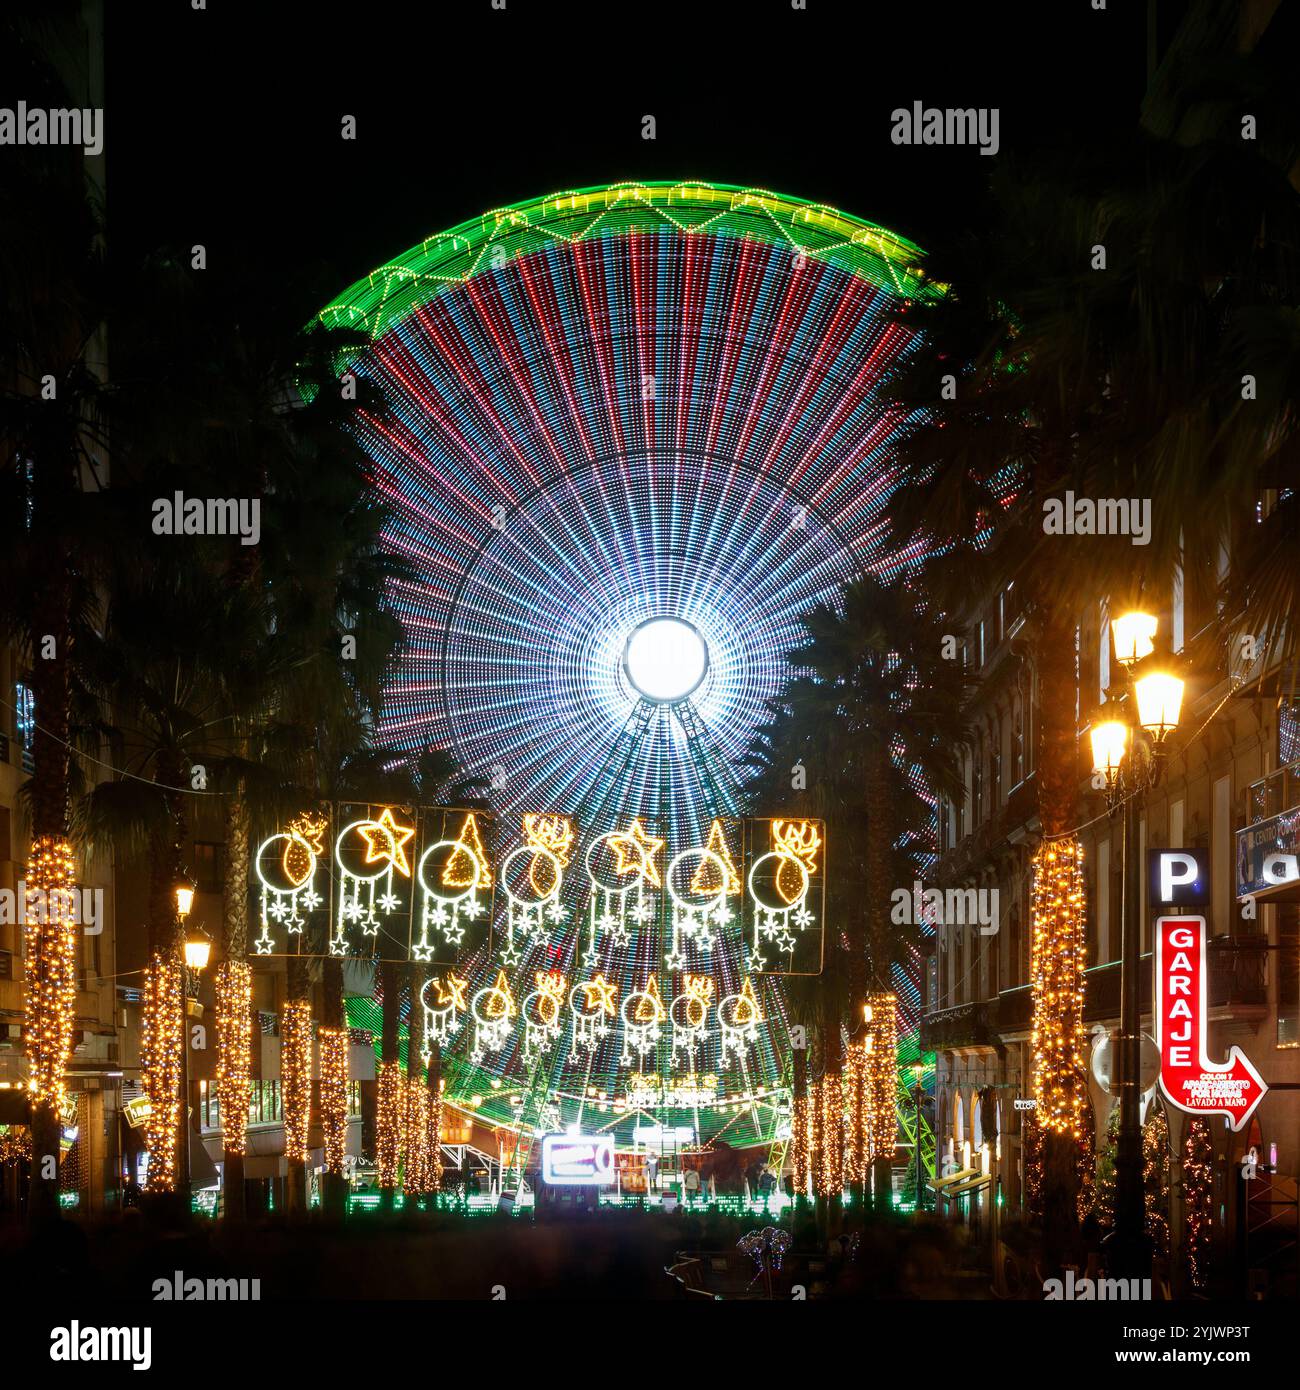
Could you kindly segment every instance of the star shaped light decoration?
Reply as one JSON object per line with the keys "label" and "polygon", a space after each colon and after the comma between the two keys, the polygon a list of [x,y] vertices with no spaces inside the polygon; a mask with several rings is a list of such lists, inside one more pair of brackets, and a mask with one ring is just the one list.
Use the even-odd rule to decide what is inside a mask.
{"label": "star shaped light decoration", "polygon": [[609,836],[608,843],[615,853],[617,875],[640,874],[651,887],[657,889],[661,887],[661,877],[656,857],[666,844],[666,839],[649,835],[643,825],[640,817],[635,817],[625,832]]}
{"label": "star shaped light decoration", "polygon": [[467,1007],[466,998],[468,982],[449,971],[446,976],[434,977],[433,984],[439,1004],[443,1006],[451,1005],[456,1011],[462,1011]]}
{"label": "star shaped light decoration", "polygon": [[[378,819],[361,823],[357,830],[366,841],[368,846],[365,864],[371,864],[386,861],[404,877],[411,877],[411,867],[404,848],[414,838],[415,828],[397,824],[394,818],[392,808],[386,807]],[[379,842],[381,836],[384,843]]]}
{"label": "star shaped light decoration", "polygon": [[588,1011],[599,1011],[611,1016],[615,1013],[616,985],[605,978],[603,974],[597,974],[591,981],[582,982],[579,986],[586,996],[586,1006]]}

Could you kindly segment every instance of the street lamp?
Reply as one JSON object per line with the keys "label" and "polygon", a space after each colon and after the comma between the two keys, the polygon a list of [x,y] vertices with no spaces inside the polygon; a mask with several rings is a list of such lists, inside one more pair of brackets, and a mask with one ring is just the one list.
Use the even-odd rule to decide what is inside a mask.
{"label": "street lamp", "polygon": [[1185,682],[1164,670],[1137,675],[1136,667],[1154,654],[1157,618],[1134,610],[1110,623],[1116,659],[1122,673],[1091,733],[1094,772],[1101,778],[1110,816],[1123,815],[1120,1026],[1114,1049],[1113,1082],[1119,1092],[1120,1120],[1115,1163],[1115,1227],[1109,1238],[1112,1274],[1143,1278],[1150,1271],[1151,1247],[1146,1234],[1140,1106],[1141,1005],[1140,982],[1142,936],[1138,822],[1147,791],[1158,783],[1163,772],[1168,736],[1178,727]]}
{"label": "street lamp", "polygon": [[1140,611],[1131,611],[1111,621],[1111,634],[1117,661],[1127,669],[1140,660],[1152,654],[1158,625],[1156,617]]}
{"label": "street lamp", "polygon": [[188,1023],[191,1001],[197,998],[199,974],[208,964],[211,953],[211,941],[200,926],[186,927],[186,922],[193,908],[195,886],[192,880],[182,876],[175,885],[174,892],[177,914],[181,929],[181,950],[185,980],[182,1027],[182,1083],[180,1117],[183,1141],[180,1154],[183,1170],[177,1180],[177,1192],[187,1210],[190,1196],[191,1152],[191,1127],[189,1119],[190,1086]]}

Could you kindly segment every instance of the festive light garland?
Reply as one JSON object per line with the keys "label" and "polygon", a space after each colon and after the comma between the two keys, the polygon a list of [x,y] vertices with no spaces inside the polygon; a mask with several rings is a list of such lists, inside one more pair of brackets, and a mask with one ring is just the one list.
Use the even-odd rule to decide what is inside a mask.
{"label": "festive light garland", "polygon": [[897,1142],[898,1043],[897,998],[893,993],[880,992],[869,995],[871,1042],[866,1058],[867,1088],[866,1122],[869,1134],[867,1161],[894,1159]]}
{"label": "festive light garland", "polygon": [[805,1086],[803,1093],[794,1096],[792,1106],[792,1132],[791,1136],[793,1149],[792,1170],[793,1189],[797,1198],[808,1195],[811,1181],[813,1145],[813,1126],[812,1115],[815,1108],[815,1097],[809,1094],[809,1088]]}
{"label": "festive light garland", "polygon": [[73,907],[76,862],[71,844],[63,837],[41,836],[32,841],[27,872],[27,894],[40,894],[41,910],[29,914],[24,930],[25,956],[25,1040],[29,1071],[29,1091],[33,1104],[61,1110],[65,1093],[64,1076],[73,1045],[77,984],[77,951],[80,929]]}
{"label": "festive light garland", "polygon": [[444,1106],[441,1080],[429,1092],[428,1124],[429,1164],[430,1162],[428,1191],[435,1194],[441,1189],[442,1179],[441,1140]]}
{"label": "festive light garland", "polygon": [[321,1026],[317,1033],[320,1078],[319,1083],[320,1107],[324,1144],[324,1167],[326,1172],[337,1175],[343,1174],[347,1135],[350,1038],[347,1029]]}
{"label": "festive light garland", "polygon": [[1160,1105],[1155,1105],[1144,1126],[1142,1135],[1144,1200],[1147,1233],[1158,1256],[1167,1259],[1169,1247],[1169,1221],[1168,1217],[1170,1188],[1169,1131],[1167,1116]]}
{"label": "festive light garland", "polygon": [[288,1002],[284,1008],[281,1020],[281,1084],[286,1156],[290,1161],[305,1162],[308,1156],[307,1142],[310,1118],[311,1086],[312,1016],[310,1001],[300,999]]}
{"label": "festive light garland", "polygon": [[242,1154],[246,1152],[246,1136],[252,1085],[251,1074],[253,1027],[252,1010],[252,972],[246,961],[226,960],[217,968],[215,985],[217,1038],[218,1053],[216,1087],[223,1132],[223,1147],[228,1152]]}
{"label": "festive light garland", "polygon": [[822,1078],[819,1088],[819,1103],[821,1115],[816,1171],[816,1190],[818,1195],[826,1197],[839,1196],[844,1188],[844,1102],[840,1073],[831,1071]]}
{"label": "festive light garland", "polygon": [[28,1127],[16,1128],[0,1127],[0,1167],[29,1162],[32,1155],[32,1137]]}
{"label": "festive light garland", "polygon": [[430,1138],[430,1096],[424,1077],[412,1072],[406,1080],[405,1125],[405,1150],[403,1170],[403,1189],[408,1195],[421,1196],[433,1190]]}
{"label": "festive light garland", "polygon": [[871,1149],[871,1076],[872,1040],[868,1034],[852,1039],[846,1054],[843,1081],[847,1109],[845,1157],[845,1179],[852,1184],[862,1184],[868,1180]]}
{"label": "festive light garland", "polygon": [[1082,846],[1074,838],[1043,843],[1033,858],[1031,979],[1033,1006],[1031,1042],[1035,1123],[1049,1131],[1082,1139],[1085,1097],[1083,1035],[1085,895]]}
{"label": "festive light garland", "polygon": [[140,1054],[143,1086],[151,1104],[145,1121],[146,1141],[149,1157],[145,1189],[151,1192],[171,1192],[176,1187],[178,1132],[181,1107],[182,1050],[184,1046],[182,967],[178,955],[155,952],[144,972]]}
{"label": "festive light garland", "polygon": [[376,1183],[379,1188],[396,1189],[398,1182],[403,1142],[405,1075],[398,1061],[380,1061],[377,1068],[376,1161]]}
{"label": "festive light garland", "polygon": [[1204,1290],[1208,1281],[1213,1229],[1213,1143],[1208,1122],[1201,1117],[1192,1117],[1189,1122],[1182,1156],[1186,1231],[1184,1245],[1184,1256],[1190,1281],[1195,1290]]}

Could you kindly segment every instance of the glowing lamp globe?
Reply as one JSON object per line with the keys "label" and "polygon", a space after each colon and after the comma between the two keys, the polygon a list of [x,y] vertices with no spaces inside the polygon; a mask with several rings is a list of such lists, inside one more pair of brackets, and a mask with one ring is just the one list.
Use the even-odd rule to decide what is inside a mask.
{"label": "glowing lamp globe", "polygon": [[1090,734],[1092,746],[1094,771],[1104,773],[1108,782],[1113,782],[1118,775],[1127,744],[1128,726],[1119,720],[1107,720],[1093,725]]}
{"label": "glowing lamp globe", "polygon": [[206,968],[210,957],[211,945],[210,941],[205,937],[197,936],[186,940],[184,944],[184,957],[186,966],[192,970],[200,971]]}
{"label": "glowing lamp globe", "polygon": [[703,638],[691,623],[678,618],[660,617],[640,624],[629,636],[624,653],[624,668],[630,682],[641,695],[652,701],[670,703],[684,699],[698,688],[708,670],[708,650]]}
{"label": "glowing lamp globe", "polygon": [[1139,611],[1133,611],[1111,621],[1111,629],[1116,659],[1124,666],[1131,666],[1154,651],[1154,639],[1159,621],[1155,616]]}
{"label": "glowing lamp globe", "polygon": [[1138,680],[1135,685],[1139,722],[1157,744],[1161,743],[1179,722],[1185,682],[1181,678],[1165,673],[1152,673]]}

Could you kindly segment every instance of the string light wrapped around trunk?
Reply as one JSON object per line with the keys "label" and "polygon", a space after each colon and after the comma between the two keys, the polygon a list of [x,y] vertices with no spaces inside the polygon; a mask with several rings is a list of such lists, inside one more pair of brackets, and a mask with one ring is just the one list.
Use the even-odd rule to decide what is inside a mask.
{"label": "string light wrapped around trunk", "polygon": [[819,1083],[818,1099],[820,1112],[818,1159],[816,1166],[816,1189],[819,1196],[832,1197],[842,1194],[844,1180],[843,1097],[841,1077],[838,1072],[828,1072]]}
{"label": "string light wrapped around trunk", "polygon": [[310,1001],[299,999],[286,1003],[281,1020],[281,1075],[286,1157],[291,1161],[306,1162],[308,1154],[307,1142],[310,1117],[312,1024]]}
{"label": "string light wrapped around trunk", "polygon": [[77,981],[77,949],[79,930],[74,906],[76,860],[70,843],[62,837],[42,836],[33,840],[27,871],[27,891],[40,906],[28,913],[24,934],[25,952],[26,1053],[29,1064],[29,1090],[32,1102],[60,1113],[64,1100],[64,1076],[73,1045]]}
{"label": "string light wrapped around trunk", "polygon": [[429,1090],[428,1124],[429,1142],[429,1192],[436,1193],[440,1191],[442,1182],[441,1138],[443,1113],[443,1102],[440,1082],[435,1081]]}
{"label": "string light wrapped around trunk", "polygon": [[1033,1006],[1032,1040],[1034,1119],[1044,1130],[1082,1139],[1085,1096],[1083,1033],[1085,896],[1082,846],[1073,837],[1043,843],[1033,858],[1031,979]]}
{"label": "string light wrapped around trunk", "polygon": [[403,1136],[405,1075],[400,1063],[396,1061],[380,1061],[377,1070],[376,1160],[376,1181],[379,1188],[396,1189],[398,1182]]}
{"label": "string light wrapped around trunk", "polygon": [[1170,1186],[1169,1131],[1167,1117],[1162,1107],[1156,1105],[1147,1120],[1142,1133],[1144,1200],[1147,1233],[1157,1256],[1163,1259],[1168,1257],[1169,1243],[1169,1204]]}
{"label": "string light wrapped around trunk", "polygon": [[814,1195],[820,1195],[822,1179],[824,1124],[823,1099],[823,1081],[819,1079],[809,1085],[808,1104],[809,1118],[808,1131],[809,1141],[808,1145],[810,1186]]}
{"label": "string light wrapped around trunk", "polygon": [[324,1168],[328,1174],[343,1175],[347,1133],[350,1039],[346,1029],[321,1026],[317,1035],[320,1057],[320,1106],[324,1143]]}
{"label": "string light wrapped around trunk", "polygon": [[432,1190],[430,1174],[429,1093],[422,1077],[412,1076],[407,1078],[405,1128],[406,1137],[403,1188],[408,1195],[423,1195]]}
{"label": "string light wrapped around trunk", "polygon": [[181,1104],[182,1048],[184,1044],[182,965],[177,955],[155,952],[144,972],[141,1047],[142,1079],[150,1107],[145,1127],[149,1159],[145,1189],[151,1192],[170,1192],[175,1189]]}
{"label": "string light wrapped around trunk", "polygon": [[246,1137],[251,1091],[252,1037],[252,972],[246,961],[226,960],[217,970],[215,985],[218,1057],[216,1087],[223,1130],[223,1147],[228,1152],[242,1154],[246,1152]]}
{"label": "string light wrapped around trunk", "polygon": [[809,1089],[805,1084],[804,1091],[793,1099],[792,1120],[793,1166],[792,1178],[794,1194],[797,1199],[808,1196],[811,1179],[811,1109]]}
{"label": "string light wrapped around trunk", "polygon": [[849,1183],[862,1184],[868,1180],[870,1155],[870,1064],[872,1040],[868,1035],[860,1035],[849,1044],[845,1060],[844,1081],[847,1111],[847,1137],[845,1157],[845,1177]]}
{"label": "string light wrapped around trunk", "polygon": [[1186,1230],[1184,1252],[1190,1282],[1196,1290],[1203,1291],[1208,1281],[1212,1239],[1213,1207],[1213,1146],[1209,1124],[1203,1118],[1193,1117],[1189,1123],[1182,1157]]}
{"label": "string light wrapped around trunk", "polygon": [[897,1098],[898,1086],[897,1063],[898,1044],[897,999],[893,993],[877,993],[870,996],[871,1018],[871,1040],[867,1057],[868,1100],[866,1117],[869,1133],[867,1161],[894,1159],[897,1141]]}

